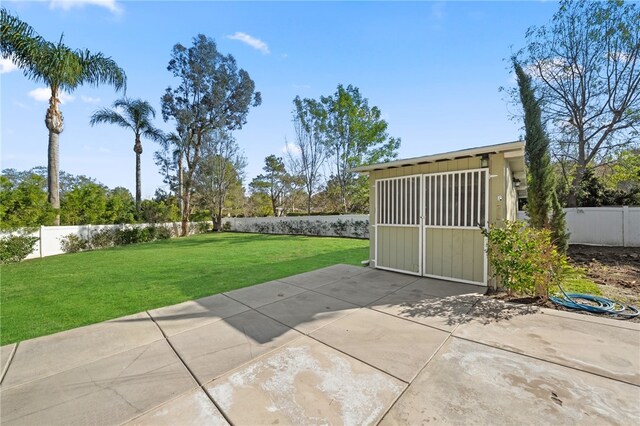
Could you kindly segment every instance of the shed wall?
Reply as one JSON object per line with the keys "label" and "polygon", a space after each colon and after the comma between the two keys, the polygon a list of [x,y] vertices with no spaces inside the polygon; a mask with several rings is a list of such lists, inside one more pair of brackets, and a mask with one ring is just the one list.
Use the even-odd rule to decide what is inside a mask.
{"label": "shed wall", "polygon": [[[381,170],[370,171],[370,259],[373,263],[376,259],[376,244],[380,243],[377,254],[378,266],[414,272],[419,271],[419,231],[414,228],[380,227],[378,231],[379,242],[375,240],[376,236],[373,227],[375,223],[375,180],[413,175],[476,169],[481,168],[481,160],[478,156],[461,159]],[[426,229],[425,233],[424,274],[446,276],[467,281],[484,282],[484,239],[478,231],[459,229]],[[489,190],[488,219],[489,223],[501,222],[507,219],[514,219],[517,211],[517,195],[512,183],[511,172],[502,154],[491,154],[489,160]]]}

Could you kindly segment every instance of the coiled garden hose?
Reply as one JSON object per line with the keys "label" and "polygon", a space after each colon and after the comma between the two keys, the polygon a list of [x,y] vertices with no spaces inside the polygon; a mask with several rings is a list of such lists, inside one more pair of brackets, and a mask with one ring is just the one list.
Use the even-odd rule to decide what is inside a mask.
{"label": "coiled garden hose", "polygon": [[[636,307],[628,305],[624,305],[618,302],[608,299],[602,297],[585,294],[573,293],[566,293],[563,288],[559,286],[564,297],[557,297],[553,296],[549,298],[553,303],[570,309],[579,310],[600,314],[607,314],[626,319],[634,318],[640,315],[640,311]],[[576,300],[583,300],[596,303],[590,304],[581,303]]]}

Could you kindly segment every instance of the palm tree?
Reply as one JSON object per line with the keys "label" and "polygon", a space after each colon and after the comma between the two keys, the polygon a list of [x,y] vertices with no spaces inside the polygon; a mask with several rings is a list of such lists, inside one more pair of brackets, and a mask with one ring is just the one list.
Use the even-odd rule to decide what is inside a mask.
{"label": "palm tree", "polygon": [[141,201],[141,164],[140,157],[143,151],[141,139],[143,137],[157,141],[163,141],[163,132],[152,125],[151,121],[155,116],[155,110],[148,102],[140,99],[130,99],[124,98],[114,102],[112,109],[104,108],[97,111],[92,115],[90,122],[92,126],[98,123],[104,123],[115,124],[121,127],[131,129],[135,135],[135,141],[133,149],[136,155],[136,207],[139,212]]}
{"label": "palm tree", "polygon": [[0,53],[3,58],[9,58],[33,81],[46,84],[50,88],[51,94],[45,120],[46,126],[49,132],[48,155],[48,199],[53,208],[58,212],[55,223],[59,224],[60,199],[59,194],[59,136],[63,129],[64,120],[59,108],[61,91],[71,93],[79,86],[86,84],[97,86],[101,84],[113,85],[116,91],[126,88],[126,75],[116,62],[100,53],[92,53],[88,50],[78,49],[74,50],[62,43],[62,35],[58,44],[49,42],[36,33],[32,27],[3,8],[0,11]]}

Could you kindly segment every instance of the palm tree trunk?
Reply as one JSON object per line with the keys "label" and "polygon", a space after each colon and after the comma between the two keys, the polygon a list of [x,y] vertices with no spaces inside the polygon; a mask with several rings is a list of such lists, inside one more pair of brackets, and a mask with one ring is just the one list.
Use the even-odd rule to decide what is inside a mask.
{"label": "palm tree trunk", "polygon": [[46,126],[49,131],[48,156],[48,201],[55,210],[56,214],[53,225],[60,226],[60,206],[59,183],[59,135],[63,130],[64,119],[58,108],[57,90],[52,88],[52,95],[49,102],[49,107],[46,114],[45,121]]}
{"label": "palm tree trunk", "polygon": [[135,144],[133,149],[136,155],[136,209],[139,213],[141,204],[141,155],[143,150],[139,135],[136,135],[136,139]]}
{"label": "palm tree trunk", "polygon": [[59,185],[59,134],[51,130],[49,132],[48,155],[48,200],[51,205],[56,211],[54,223],[55,227],[60,225],[60,208]]}

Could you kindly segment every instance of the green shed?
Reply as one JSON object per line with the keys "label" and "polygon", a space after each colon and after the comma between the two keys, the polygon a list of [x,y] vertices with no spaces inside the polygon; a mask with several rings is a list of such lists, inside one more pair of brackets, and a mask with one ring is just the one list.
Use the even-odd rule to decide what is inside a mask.
{"label": "green shed", "polygon": [[526,186],[524,141],[506,143],[358,167],[352,171],[369,174],[370,194],[370,264],[377,268],[417,275],[486,286],[490,284],[485,239],[479,227],[507,220],[515,220],[518,208],[518,198],[526,198]]}

